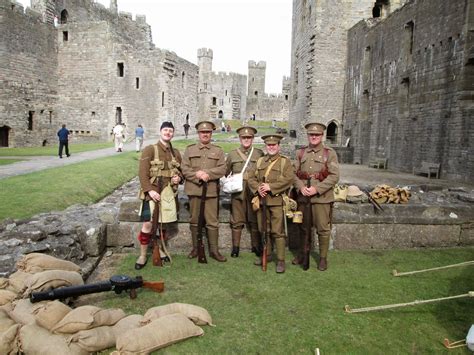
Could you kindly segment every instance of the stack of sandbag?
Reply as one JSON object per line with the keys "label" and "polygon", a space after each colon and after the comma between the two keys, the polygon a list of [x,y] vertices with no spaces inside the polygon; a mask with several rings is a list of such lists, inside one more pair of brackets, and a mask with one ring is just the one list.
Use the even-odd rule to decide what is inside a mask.
{"label": "stack of sandbag", "polygon": [[140,322],[142,326],[125,332],[117,336],[116,351],[111,354],[116,355],[147,354],[177,342],[191,337],[204,335],[204,332],[199,325],[212,325],[212,319],[208,311],[201,307],[189,304],[176,303],[150,308],[145,314]]}
{"label": "stack of sandbag", "polygon": [[377,185],[370,193],[371,197],[379,204],[384,203],[393,203],[397,204],[404,203],[408,203],[409,199],[411,196],[410,188],[406,187],[398,188],[400,187],[392,187],[388,185]]}

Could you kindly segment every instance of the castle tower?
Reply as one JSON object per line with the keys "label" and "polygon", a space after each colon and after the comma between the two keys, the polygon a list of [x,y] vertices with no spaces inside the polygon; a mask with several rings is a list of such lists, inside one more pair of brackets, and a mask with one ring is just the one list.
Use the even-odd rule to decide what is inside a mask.
{"label": "castle tower", "polygon": [[198,49],[198,61],[199,71],[200,75],[205,73],[209,73],[212,72],[212,67],[213,53],[212,49],[203,48],[199,48],[201,49]]}
{"label": "castle tower", "polygon": [[265,83],[266,61],[260,61],[257,63],[254,61],[248,61],[248,97],[252,98],[256,98],[265,94]]}
{"label": "castle tower", "polygon": [[117,0],[110,0],[110,4],[109,9],[113,14],[118,14],[118,11]]}
{"label": "castle tower", "polygon": [[32,9],[42,14],[43,16],[44,22],[52,24],[54,23],[54,15],[58,16],[59,14],[57,12],[56,5],[54,0],[31,0],[31,5]]}

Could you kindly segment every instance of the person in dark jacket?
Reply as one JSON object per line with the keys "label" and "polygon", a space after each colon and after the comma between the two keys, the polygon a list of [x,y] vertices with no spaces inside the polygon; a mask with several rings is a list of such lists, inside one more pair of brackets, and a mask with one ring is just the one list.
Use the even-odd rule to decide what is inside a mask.
{"label": "person in dark jacket", "polygon": [[65,148],[66,156],[70,157],[69,149],[68,144],[68,140],[70,133],[71,132],[67,129],[65,124],[63,124],[61,129],[57,132],[57,134],[59,138],[59,158],[62,158],[63,147]]}

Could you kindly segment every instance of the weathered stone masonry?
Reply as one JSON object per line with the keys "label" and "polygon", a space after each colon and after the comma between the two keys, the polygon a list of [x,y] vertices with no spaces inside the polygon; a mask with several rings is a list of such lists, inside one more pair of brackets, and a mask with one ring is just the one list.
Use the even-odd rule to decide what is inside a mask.
{"label": "weathered stone masonry", "polygon": [[364,164],[374,157],[387,157],[389,167],[400,171],[411,172],[414,167],[419,167],[423,161],[441,164],[441,177],[472,183],[474,167],[474,125],[473,121],[474,65],[473,37],[474,23],[474,2],[469,0],[444,1],[440,0],[417,0],[411,1],[383,21],[362,21],[352,28],[348,35],[347,78],[344,105],[344,138],[351,138],[355,161]]}
{"label": "weathered stone masonry", "polygon": [[[2,87],[0,97],[0,136],[1,146],[35,146],[57,142],[56,133],[61,123],[66,123],[76,141],[105,140],[116,122],[126,123],[130,135],[138,123],[142,123],[148,135],[157,135],[161,121],[170,120],[179,128],[188,119],[191,123],[197,121],[197,99],[198,67],[171,52],[155,48],[151,38],[151,30],[144,16],[137,16],[134,21],[131,14],[117,11],[116,1],[111,1],[110,10],[90,0],[80,1],[34,1],[24,14],[21,5],[5,0],[0,0],[2,20],[0,26],[4,46],[0,47],[2,58],[0,76]],[[60,18],[60,25],[55,29],[52,18],[55,14]]]}

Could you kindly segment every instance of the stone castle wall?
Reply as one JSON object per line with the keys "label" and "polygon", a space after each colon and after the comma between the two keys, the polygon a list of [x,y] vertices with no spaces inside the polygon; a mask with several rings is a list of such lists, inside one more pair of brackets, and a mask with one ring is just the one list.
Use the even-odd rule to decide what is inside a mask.
{"label": "stone castle wall", "polygon": [[[289,108],[290,128],[297,132],[304,132],[304,126],[307,122],[316,121],[328,124],[333,121],[340,122],[342,116],[347,44],[347,30],[362,19],[372,17],[373,0],[362,0],[358,1],[346,0],[340,0],[328,2],[322,2],[314,0],[293,0],[292,46],[291,53],[291,83]],[[298,134],[298,143],[304,143],[306,139],[304,135]]]}
{"label": "stone castle wall", "polygon": [[57,54],[56,33],[51,26],[43,22],[42,15],[30,9],[25,10],[19,4],[13,5],[9,0],[0,0],[0,30],[2,41],[0,48],[0,126],[4,135],[8,135],[10,146],[41,146],[44,141],[56,141],[55,131],[59,124],[56,113],[57,95]]}
{"label": "stone castle wall", "polygon": [[473,45],[472,30],[474,22],[474,10],[467,0],[455,0],[448,3],[441,0],[411,1],[381,22],[365,21],[359,23],[349,31],[347,78],[344,105],[344,136],[351,139],[350,145],[354,148],[354,161],[365,164],[374,157],[387,157],[389,168],[401,171],[410,172],[424,161],[441,164],[441,178],[473,182],[474,161],[473,101]]}
{"label": "stone castle wall", "polygon": [[[8,140],[8,146],[37,146],[43,144],[56,144],[56,133],[63,122],[73,133],[73,139],[77,141],[94,141],[108,139],[112,128],[119,120],[127,125],[130,136],[137,124],[141,123],[149,135],[157,135],[162,121],[172,121],[179,130],[187,119],[191,123],[198,120],[197,107],[198,66],[178,57],[175,53],[156,48],[151,40],[151,30],[144,16],[136,16],[135,21],[131,14],[109,9],[91,1],[33,1],[32,7],[42,13],[28,9],[24,15],[21,5],[12,7],[13,3],[7,0],[0,0],[5,20],[0,23],[2,33],[8,34],[2,52],[2,59],[0,106],[7,107],[0,115],[0,136],[3,146]],[[61,21],[57,28],[52,24],[54,15],[60,17]],[[33,121],[32,130],[28,129],[28,117]],[[11,128],[6,132],[4,125]]]}

